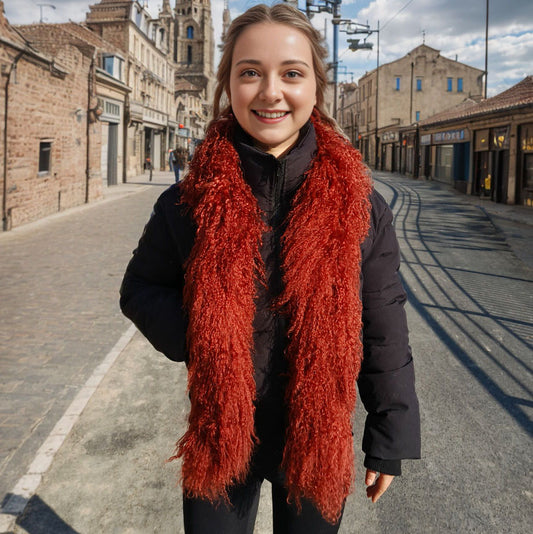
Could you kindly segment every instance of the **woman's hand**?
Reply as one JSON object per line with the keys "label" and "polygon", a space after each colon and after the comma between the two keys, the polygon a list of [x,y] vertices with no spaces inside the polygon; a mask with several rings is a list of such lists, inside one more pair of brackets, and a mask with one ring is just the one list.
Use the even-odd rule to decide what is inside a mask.
{"label": "woman's hand", "polygon": [[367,497],[371,499],[374,504],[385,492],[388,489],[394,478],[394,475],[379,473],[379,478],[377,472],[367,469],[365,479]]}

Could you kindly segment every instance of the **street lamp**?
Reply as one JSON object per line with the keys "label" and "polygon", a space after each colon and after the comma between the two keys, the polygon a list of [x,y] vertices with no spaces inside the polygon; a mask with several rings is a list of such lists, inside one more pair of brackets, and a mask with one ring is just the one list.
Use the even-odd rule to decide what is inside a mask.
{"label": "street lamp", "polygon": [[375,108],[376,112],[375,129],[375,156],[374,160],[376,170],[378,166],[378,127],[379,83],[379,62],[380,40],[379,41],[380,29],[379,20],[378,20],[376,29],[372,30],[369,25],[366,25],[349,21],[341,21],[344,25],[341,30],[342,31],[349,35],[365,34],[366,36],[361,44],[360,39],[348,39],[349,47],[350,50],[355,51],[363,49],[372,49],[373,44],[366,41],[367,38],[375,32],[377,35],[377,57],[376,80],[376,97]]}
{"label": "street lamp", "polygon": [[484,84],[484,98],[487,99],[487,91],[488,69],[488,42],[489,20],[489,0],[486,0],[486,10],[485,45],[485,61]]}
{"label": "street lamp", "polygon": [[306,0],[306,13],[308,18],[311,19],[315,14],[325,12],[333,15],[332,23],[333,25],[333,73],[334,93],[333,116],[336,120],[337,110],[337,92],[338,70],[338,40],[340,13],[340,7],[342,0]]}

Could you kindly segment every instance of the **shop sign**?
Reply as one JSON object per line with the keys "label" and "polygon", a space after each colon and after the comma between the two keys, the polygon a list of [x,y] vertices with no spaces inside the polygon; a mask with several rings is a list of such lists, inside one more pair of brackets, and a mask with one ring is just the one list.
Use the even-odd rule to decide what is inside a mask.
{"label": "shop sign", "polygon": [[489,151],[489,132],[488,128],[483,130],[479,130],[475,132],[475,151]]}
{"label": "shop sign", "polygon": [[403,140],[402,142],[403,146],[407,146],[407,148],[413,148],[415,144],[415,134],[407,134],[403,136]]}
{"label": "shop sign", "polygon": [[521,148],[523,152],[533,152],[533,124],[528,124],[521,127],[522,132],[521,137]]}
{"label": "shop sign", "polygon": [[430,145],[431,143],[431,134],[425,134],[420,136],[420,144],[423,145]]}
{"label": "shop sign", "polygon": [[399,140],[399,136],[398,132],[390,131],[382,134],[381,138],[381,142],[383,143],[388,142],[396,142]]}
{"label": "shop sign", "polygon": [[467,131],[464,129],[455,130],[433,133],[433,142],[436,144],[447,144],[467,141],[468,139]]}
{"label": "shop sign", "polygon": [[496,150],[509,149],[509,126],[504,126],[506,127],[492,128],[491,145],[491,149]]}
{"label": "shop sign", "polygon": [[530,135],[532,136],[522,138],[522,151],[527,152],[533,152],[533,135]]}

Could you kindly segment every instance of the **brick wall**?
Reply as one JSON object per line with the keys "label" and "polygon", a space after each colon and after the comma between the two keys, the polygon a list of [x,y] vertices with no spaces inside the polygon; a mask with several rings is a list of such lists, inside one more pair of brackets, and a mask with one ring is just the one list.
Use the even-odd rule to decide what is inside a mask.
{"label": "brick wall", "polygon": [[[16,80],[12,80],[9,89],[7,134],[8,138],[7,161],[7,204],[10,226],[15,227],[67,208],[83,204],[86,200],[86,180],[87,159],[89,159],[89,201],[102,197],[102,184],[100,172],[100,125],[96,123],[89,126],[89,158],[87,154],[87,132],[88,84],[91,59],[82,53],[78,47],[66,44],[58,46],[55,60],[68,74],[54,73],[50,66],[26,56],[18,62]],[[42,141],[51,141],[51,164],[49,173],[39,173],[39,148]]]}

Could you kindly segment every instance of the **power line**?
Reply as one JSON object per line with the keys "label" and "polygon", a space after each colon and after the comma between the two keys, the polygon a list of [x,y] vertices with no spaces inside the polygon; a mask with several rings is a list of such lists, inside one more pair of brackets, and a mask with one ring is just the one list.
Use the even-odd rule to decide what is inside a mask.
{"label": "power line", "polygon": [[381,31],[395,18],[413,2],[415,0],[409,0],[400,10],[381,27]]}

